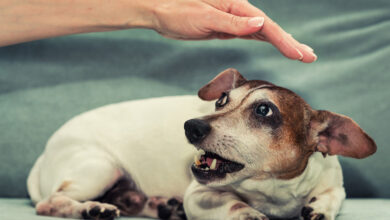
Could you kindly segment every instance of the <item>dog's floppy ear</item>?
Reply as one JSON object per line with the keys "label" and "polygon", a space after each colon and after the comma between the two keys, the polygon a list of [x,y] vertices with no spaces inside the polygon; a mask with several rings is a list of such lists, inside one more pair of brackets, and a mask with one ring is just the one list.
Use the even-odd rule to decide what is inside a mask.
{"label": "dog's floppy ear", "polygon": [[316,150],[322,152],[325,156],[326,154],[333,155],[339,155],[356,158],[364,158],[376,152],[376,144],[359,126],[359,125],[350,118],[339,114],[331,113],[333,112],[318,110],[320,111],[313,111],[310,123],[310,131],[313,136],[316,143]]}
{"label": "dog's floppy ear", "polygon": [[207,84],[200,89],[198,93],[198,96],[203,100],[208,100],[208,101],[217,99],[221,96],[223,92],[236,88],[240,86],[246,82],[246,80],[237,70],[233,68],[229,68],[220,73],[212,80]]}

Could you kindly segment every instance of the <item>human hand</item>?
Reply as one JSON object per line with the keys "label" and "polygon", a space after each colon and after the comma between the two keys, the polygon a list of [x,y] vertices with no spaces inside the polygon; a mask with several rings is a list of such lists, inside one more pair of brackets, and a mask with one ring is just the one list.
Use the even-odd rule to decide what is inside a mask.
{"label": "human hand", "polygon": [[314,62],[317,58],[312,49],[308,46],[300,43],[287,33],[277,24],[270,19],[264,12],[252,5],[246,0],[159,0],[153,7],[154,21],[151,27],[162,35],[168,38],[187,40],[222,39],[240,38],[264,41],[271,43],[274,46],[286,57],[295,60],[299,60],[306,63]]}

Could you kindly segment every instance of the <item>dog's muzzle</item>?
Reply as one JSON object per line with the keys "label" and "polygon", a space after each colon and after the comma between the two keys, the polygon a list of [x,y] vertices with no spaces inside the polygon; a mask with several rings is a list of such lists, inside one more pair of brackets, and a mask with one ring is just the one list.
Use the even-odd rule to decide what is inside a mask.
{"label": "dog's muzzle", "polygon": [[244,165],[240,163],[226,159],[224,157],[212,152],[202,150],[202,141],[210,134],[211,130],[211,126],[206,121],[199,119],[192,119],[185,122],[184,126],[185,130],[185,134],[190,143],[195,145],[200,149],[197,154],[194,158],[194,162],[191,167],[192,172],[197,180],[201,183],[206,184],[215,180],[219,179],[223,179],[229,173],[233,173],[242,170],[244,167]]}
{"label": "dog's muzzle", "polygon": [[186,121],[184,125],[185,133],[185,134],[190,143],[193,144],[199,143],[209,134],[211,130],[211,126],[206,122],[202,120],[198,119],[193,119]]}

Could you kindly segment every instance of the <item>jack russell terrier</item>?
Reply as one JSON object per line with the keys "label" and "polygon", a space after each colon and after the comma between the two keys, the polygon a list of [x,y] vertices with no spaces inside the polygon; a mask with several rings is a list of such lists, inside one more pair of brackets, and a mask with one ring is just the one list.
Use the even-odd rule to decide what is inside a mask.
{"label": "jack russell terrier", "polygon": [[336,155],[358,158],[366,157],[376,152],[376,144],[352,119],[332,112],[312,109],[303,99],[291,91],[265,81],[247,80],[235,69],[227,69],[199,90],[198,96],[204,101],[219,100],[214,103],[201,101],[196,96],[165,97],[119,103],[99,108],[77,116],[61,127],[49,140],[43,153],[37,160],[28,177],[28,190],[38,215],[91,219],[113,219],[119,216],[140,216],[165,219],[262,220],[273,218],[300,218],[306,220],[334,220],[345,197],[341,168]]}

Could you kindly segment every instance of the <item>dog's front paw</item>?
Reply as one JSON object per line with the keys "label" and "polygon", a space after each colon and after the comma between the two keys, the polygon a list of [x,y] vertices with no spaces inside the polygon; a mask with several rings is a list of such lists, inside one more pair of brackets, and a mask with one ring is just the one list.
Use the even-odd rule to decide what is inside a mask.
{"label": "dog's front paw", "polygon": [[117,217],[119,217],[120,213],[119,209],[115,206],[109,204],[96,202],[87,202],[85,208],[81,213],[83,218],[85,219],[102,220],[112,220]]}
{"label": "dog's front paw", "polygon": [[324,214],[317,211],[312,208],[313,207],[308,206],[304,206],[301,211],[301,215],[303,219],[304,220],[328,220],[326,219]]}
{"label": "dog's front paw", "polygon": [[247,207],[236,211],[230,219],[233,220],[269,220],[265,215],[250,207]]}
{"label": "dog's front paw", "polygon": [[157,206],[158,216],[160,219],[179,220],[185,220],[186,218],[185,211],[184,213],[183,203],[182,201],[175,198],[171,198],[164,204],[165,203],[160,204]]}

